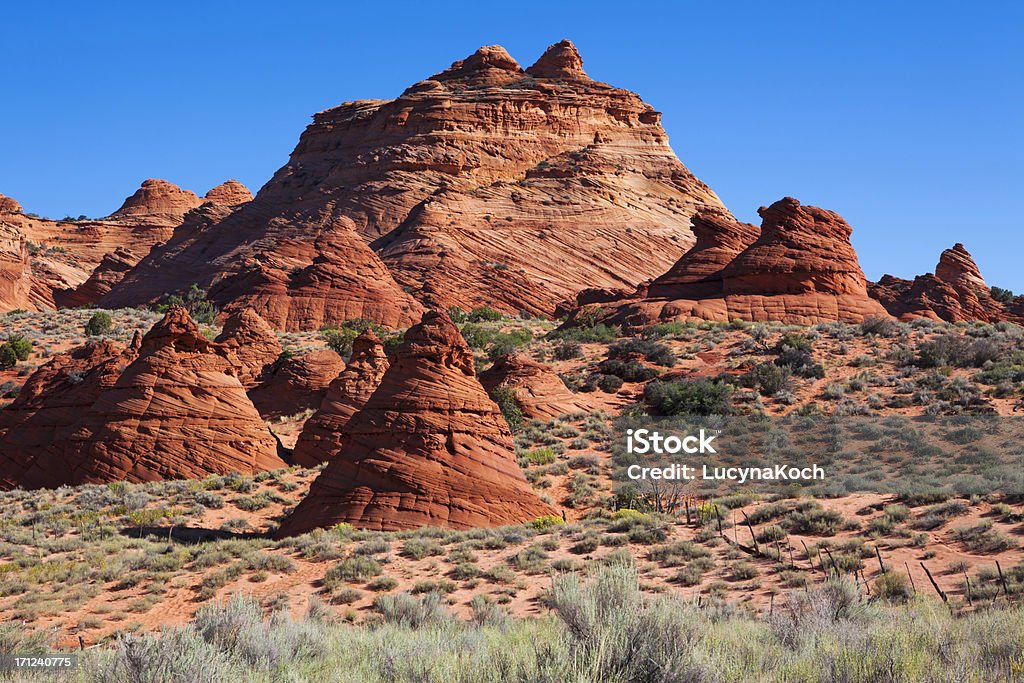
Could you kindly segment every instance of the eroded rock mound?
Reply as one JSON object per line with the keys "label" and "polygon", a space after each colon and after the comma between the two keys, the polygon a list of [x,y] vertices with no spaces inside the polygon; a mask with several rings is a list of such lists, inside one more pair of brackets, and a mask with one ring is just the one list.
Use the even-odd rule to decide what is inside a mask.
{"label": "eroded rock mound", "polygon": [[980,321],[993,322],[1004,320],[1024,322],[1024,307],[1014,301],[1008,304],[995,300],[977,265],[963,244],[958,243],[942,252],[934,273],[918,276],[912,281],[886,275],[870,286],[870,294],[882,303],[889,313],[901,319],[927,318],[949,322]]}
{"label": "eroded rock mound", "polygon": [[563,40],[525,71],[504,49],[490,45],[408,89],[395,99],[348,102],[315,115],[289,159],[253,200],[177,249],[152,254],[102,302],[106,306],[138,305],[198,282],[224,311],[250,305],[276,329],[315,329],[360,316],[388,326],[406,326],[418,320],[423,310],[406,292],[436,308],[491,306],[513,313],[551,314],[557,304],[587,287],[632,289],[640,282],[663,273],[691,244],[690,217],[704,207],[724,209],[716,195],[688,171],[671,150],[658,113],[635,94],[587,78],[577,49]]}
{"label": "eroded rock mound", "polygon": [[0,195],[0,214],[19,214],[23,212],[21,205],[14,199],[1,194]]}
{"label": "eroded rock mound", "polygon": [[247,187],[237,180],[231,179],[213,188],[205,195],[204,200],[215,204],[226,206],[236,206],[252,200],[253,196]]}
{"label": "eroded rock mound", "polygon": [[167,181],[159,179],[147,179],[134,194],[127,198],[120,208],[111,215],[111,219],[158,215],[175,217],[180,220],[188,211],[199,206],[203,202],[195,193],[181,188]]}
{"label": "eroded rock mound", "polygon": [[262,416],[266,418],[294,416],[307,410],[315,410],[323,401],[329,385],[346,367],[340,355],[328,348],[309,352],[282,362],[264,382],[250,391],[250,397]]}
{"label": "eroded rock mound", "polygon": [[796,200],[788,197],[758,210],[763,220],[760,230],[721,214],[704,213],[695,221],[699,242],[664,275],[621,302],[602,304],[602,321],[635,328],[670,319],[777,321],[793,324],[812,324],[829,321],[859,322],[870,316],[887,316],[885,309],[867,294],[867,284],[850,241],[851,227],[836,213],[811,206],[803,206]]}
{"label": "eroded rock mound", "polygon": [[517,465],[511,434],[497,406],[492,402],[475,376],[472,355],[457,329],[444,313],[430,312],[408,332],[378,388],[362,410],[349,419],[343,446],[312,485],[309,494],[281,524],[279,538],[345,522],[364,529],[395,530],[432,526],[459,529],[521,523],[555,511],[536,496]]}
{"label": "eroded rock mound", "polygon": [[117,247],[112,253],[106,254],[86,281],[73,290],[61,290],[54,292],[54,301],[57,307],[68,308],[90,305],[100,300],[114,286],[121,281],[124,277],[139,261],[140,257],[127,248]]}
{"label": "eroded rock mound", "polygon": [[282,347],[273,329],[251,308],[247,308],[231,316],[226,321],[219,336],[214,340],[233,349],[241,367],[238,377],[243,386],[250,387],[255,386],[265,376],[282,353]]}
{"label": "eroded rock mound", "polygon": [[161,479],[192,479],[233,472],[250,473],[286,466],[276,453],[276,443],[237,379],[241,365],[230,347],[205,339],[184,308],[174,306],[144,337],[123,350],[111,341],[88,345],[67,356],[59,357],[36,372],[26,386],[27,393],[2,412],[6,427],[0,435],[0,450],[10,461],[4,484],[32,488],[123,481],[139,482]]}
{"label": "eroded rock mound", "polygon": [[503,389],[511,391],[524,417],[531,419],[549,420],[568,413],[591,410],[586,402],[571,392],[551,368],[519,354],[509,354],[501,357],[487,370],[481,373],[479,377],[481,384],[492,398],[496,396],[496,391]]}
{"label": "eroded rock mound", "polygon": [[352,342],[352,354],[346,367],[329,385],[326,394],[317,411],[305,423],[294,448],[292,459],[293,464],[310,468],[329,460],[340,451],[345,427],[353,415],[362,409],[378,386],[389,365],[383,344],[372,329],[367,329]]}

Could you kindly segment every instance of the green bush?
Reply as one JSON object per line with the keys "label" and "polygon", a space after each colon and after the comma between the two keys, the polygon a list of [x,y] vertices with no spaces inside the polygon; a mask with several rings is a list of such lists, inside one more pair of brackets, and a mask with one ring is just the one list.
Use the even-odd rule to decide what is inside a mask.
{"label": "green bush", "polygon": [[670,382],[657,381],[647,385],[644,392],[644,399],[650,409],[651,414],[660,416],[729,414],[732,410],[730,401],[733,389],[731,385],[707,379],[684,379]]}
{"label": "green bush", "polygon": [[111,315],[105,311],[96,311],[90,318],[86,324],[84,329],[86,336],[99,336],[109,334],[113,327],[113,321]]}
{"label": "green bush", "polygon": [[381,573],[381,566],[374,558],[367,556],[352,556],[341,561],[326,571],[323,581],[324,586],[329,590],[333,590],[344,582],[353,581],[363,582]]}

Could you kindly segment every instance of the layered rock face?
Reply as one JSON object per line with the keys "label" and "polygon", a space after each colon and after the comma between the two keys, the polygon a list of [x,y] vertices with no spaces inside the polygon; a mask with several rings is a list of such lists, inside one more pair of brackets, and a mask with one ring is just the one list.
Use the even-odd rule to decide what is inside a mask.
{"label": "layered rock face", "polygon": [[233,350],[241,366],[238,379],[245,387],[253,387],[263,379],[283,351],[278,339],[272,328],[250,308],[242,311],[229,317],[223,326],[221,334],[214,340],[225,345]]}
{"label": "layered rock face", "polygon": [[353,415],[362,409],[378,386],[389,365],[383,345],[372,329],[367,329],[352,342],[352,354],[346,367],[328,386],[326,394],[317,411],[306,421],[296,443],[292,457],[293,464],[308,467],[313,467],[334,457],[341,449],[344,429]]}
{"label": "layered rock face", "polygon": [[[164,180],[148,180],[115,213],[105,219],[53,220],[25,215],[16,201],[4,197],[0,209],[0,228],[5,233],[16,231],[37,247],[30,256],[31,286],[28,296],[19,304],[11,305],[0,298],[0,310],[7,308],[46,309],[94,304],[122,279],[153,247],[168,240],[193,211],[217,215],[218,220],[252,196],[238,181],[229,181],[213,189],[203,199]],[[0,255],[0,261],[10,259]]]}
{"label": "layered rock face", "polygon": [[232,472],[251,473],[286,466],[276,453],[276,443],[236,377],[242,366],[231,347],[206,340],[183,308],[175,306],[142,338],[125,350],[110,342],[87,345],[44,366],[30,379],[23,394],[0,416],[0,451],[5,459],[3,485],[35,488],[117,481],[139,482],[160,479],[191,479]]}
{"label": "layered rock face", "polygon": [[0,312],[18,309],[28,309],[33,307],[31,303],[32,277],[31,262],[24,235],[16,226],[6,222],[0,217]]}
{"label": "layered rock face", "polygon": [[308,495],[280,525],[279,538],[345,522],[367,529],[396,530],[430,526],[459,529],[520,523],[555,511],[536,496],[516,463],[511,434],[500,412],[475,377],[472,355],[457,329],[444,313],[430,312],[408,332],[372,398],[347,423],[343,446],[313,483]]}
{"label": "layered rock face", "polygon": [[942,252],[934,273],[918,276],[912,281],[886,275],[870,286],[870,294],[882,303],[890,314],[901,319],[927,318],[949,322],[978,321],[995,322],[1001,320],[1024,321],[1024,311],[1019,304],[1008,306],[993,299],[977,265],[963,244],[958,243]]}
{"label": "layered rock face", "polygon": [[851,228],[839,215],[823,209],[803,205],[788,197],[758,211],[763,220],[760,230],[724,215],[703,214],[695,221],[699,242],[664,275],[622,301],[602,304],[602,321],[636,328],[660,321],[694,319],[720,321],[739,319],[751,321],[777,321],[793,324],[812,324],[828,321],[858,322],[869,316],[887,316],[885,309],[868,295],[866,281],[850,241]]}
{"label": "layered rock face", "polygon": [[591,410],[587,403],[569,391],[557,374],[549,367],[518,354],[509,354],[499,358],[490,368],[479,375],[480,383],[493,398],[498,390],[505,389],[511,391],[524,417],[531,419],[549,420],[568,413]]}
{"label": "layered rock face", "polygon": [[[467,308],[487,304],[512,312],[553,313],[556,304],[586,287],[630,288],[665,271],[691,244],[690,216],[708,206],[724,211],[717,196],[682,165],[672,152],[658,114],[635,94],[589,79],[576,49],[567,41],[553,46],[525,72],[501,47],[487,47],[409,89],[396,99],[350,102],[316,115],[289,160],[251,202],[174,253],[152,254],[102,304],[113,306],[142,304],[194,282],[207,289],[223,310],[250,305],[275,328],[311,329],[359,316],[387,325],[406,325],[418,319],[422,310],[402,289],[433,306]],[[363,248],[368,242],[380,258]]]}
{"label": "layered rock face", "polygon": [[249,395],[260,414],[266,418],[289,416],[311,409],[316,409],[324,399],[329,385],[345,368],[344,359],[331,349],[323,349],[305,353],[284,362],[258,386],[251,390]]}
{"label": "layered rock face", "polygon": [[0,214],[19,214],[23,212],[21,205],[14,199],[1,194],[0,195]]}

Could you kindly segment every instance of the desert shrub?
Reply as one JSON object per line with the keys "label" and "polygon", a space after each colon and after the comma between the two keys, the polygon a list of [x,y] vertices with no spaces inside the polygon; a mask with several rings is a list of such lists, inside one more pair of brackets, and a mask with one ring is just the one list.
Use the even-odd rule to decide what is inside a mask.
{"label": "desert shrub", "polygon": [[109,313],[105,311],[96,311],[87,322],[84,329],[86,336],[97,336],[109,334],[113,328],[113,320]]}
{"label": "desert shrub", "polygon": [[881,600],[892,603],[897,603],[901,604],[907,602],[913,595],[913,590],[906,576],[897,572],[890,571],[876,578],[875,584],[877,595]]}
{"label": "desert shrub", "polygon": [[632,338],[614,343],[609,348],[609,359],[630,358],[635,355],[641,355],[648,361],[657,365],[668,367],[675,366],[676,358],[669,347],[659,342],[641,338]]}
{"label": "desert shrub", "polygon": [[746,386],[757,388],[763,395],[772,396],[789,389],[792,371],[789,367],[770,362],[758,364],[750,371],[741,377],[741,382]]}
{"label": "desert shrub", "polygon": [[652,548],[648,555],[649,560],[660,564],[665,567],[679,566],[691,560],[703,558],[710,558],[711,554],[708,550],[689,541],[680,541],[669,544]]}
{"label": "desert shrub", "polygon": [[363,582],[382,573],[381,564],[371,557],[357,555],[345,559],[328,569],[323,580],[324,586],[329,590],[333,590],[344,582],[353,581]]}
{"label": "desert shrub", "polygon": [[792,533],[803,535],[809,535],[832,536],[838,531],[843,521],[842,515],[837,511],[823,508],[816,504],[802,504],[786,516],[783,524]]}
{"label": "desert shrub", "polygon": [[604,393],[615,393],[620,390],[624,382],[623,378],[613,375],[605,374],[598,380],[597,385]]}
{"label": "desert shrub", "polygon": [[756,566],[752,563],[748,561],[739,561],[733,563],[730,567],[730,574],[732,579],[738,581],[748,580],[757,577],[759,573]]}
{"label": "desert shrub", "polygon": [[618,327],[614,327],[603,324],[596,324],[594,325],[588,325],[571,327],[561,330],[556,330],[549,333],[546,338],[555,339],[567,340],[581,343],[605,343],[613,341],[620,335],[620,331]]}
{"label": "desert shrub", "polygon": [[487,306],[481,306],[470,311],[468,315],[468,320],[473,323],[486,322],[492,322],[501,320],[503,316],[501,312]]}
{"label": "desert shrub", "polygon": [[384,622],[415,629],[438,625],[451,621],[453,617],[443,604],[441,594],[432,591],[421,598],[417,598],[407,593],[403,593],[379,595],[374,599],[373,606],[381,615]]}
{"label": "desert shrub", "polygon": [[796,375],[805,378],[824,378],[825,371],[823,366],[815,362],[808,348],[797,348],[783,347],[774,361],[778,366],[789,368]]}
{"label": "desert shrub", "polygon": [[582,346],[578,341],[564,339],[555,345],[552,352],[555,359],[561,361],[574,359],[583,356]]}
{"label": "desert shrub", "polygon": [[441,555],[443,551],[442,547],[435,541],[431,539],[417,538],[411,538],[406,540],[400,553],[403,556],[415,560],[419,560],[429,556]]}
{"label": "desert shrub", "polygon": [[883,337],[892,337],[898,335],[900,330],[898,323],[890,318],[879,316],[868,316],[860,325],[860,331],[862,335],[867,336],[871,335]]}
{"label": "desert shrub", "polygon": [[954,538],[964,544],[972,553],[993,553],[1017,547],[1017,542],[1005,534],[993,528],[992,520],[986,520],[972,527],[963,527],[955,529],[953,534]]}
{"label": "desert shrub", "polygon": [[644,399],[650,408],[652,414],[662,416],[727,414],[731,412],[731,403],[732,387],[728,384],[706,379],[683,379],[669,382],[652,382],[645,387]]}
{"label": "desert shrub", "polygon": [[217,316],[217,310],[213,302],[206,299],[207,292],[201,288],[194,282],[183,295],[176,294],[164,296],[162,302],[153,306],[154,312],[165,313],[173,305],[180,305],[187,309],[194,321],[200,324],[212,325],[215,321]]}
{"label": "desert shrub", "polygon": [[629,360],[609,359],[599,363],[598,370],[603,374],[618,377],[625,381],[634,382],[641,382],[649,380],[657,376],[660,372],[643,364],[636,360]]}
{"label": "desert shrub", "polygon": [[491,395],[491,397],[499,407],[503,416],[511,431],[516,432],[522,428],[523,422],[523,416],[521,407],[513,389],[507,386],[500,386],[495,388]]}

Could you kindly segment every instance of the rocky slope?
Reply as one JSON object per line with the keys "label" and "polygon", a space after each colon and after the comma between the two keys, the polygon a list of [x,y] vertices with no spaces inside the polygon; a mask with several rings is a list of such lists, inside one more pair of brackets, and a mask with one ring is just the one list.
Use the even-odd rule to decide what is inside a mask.
{"label": "rocky slope", "polygon": [[202,478],[211,474],[235,472],[250,473],[286,466],[278,457],[276,443],[237,379],[242,367],[231,346],[206,340],[183,308],[176,306],[142,338],[125,348],[108,341],[88,344],[45,365],[34,374],[17,400],[0,413],[0,484],[6,487],[47,488],[70,484]]}
{"label": "rocky slope", "polygon": [[343,445],[312,485],[309,494],[281,524],[279,538],[345,522],[363,529],[396,530],[431,526],[460,529],[520,523],[555,511],[536,497],[517,464],[509,428],[475,376],[472,355],[454,324],[443,313],[427,312],[420,323],[410,329],[371,399],[347,423]]}
{"label": "rocky slope", "polygon": [[689,319],[723,321],[736,319],[807,324],[837,320],[858,322],[869,316],[887,316],[885,309],[868,295],[866,281],[850,241],[851,228],[837,213],[801,204],[789,196],[759,210],[762,221],[760,230],[723,214],[702,214],[696,221],[698,242],[667,273],[623,299],[596,304],[599,320],[636,328],[661,321]]}
{"label": "rocky slope", "polygon": [[315,410],[322,402],[327,392],[329,384],[344,370],[345,364],[340,355],[329,349],[319,349],[285,360],[265,374],[265,380],[250,391],[249,395],[261,415],[265,418],[292,416],[308,410]]}
{"label": "rocky slope", "polygon": [[485,47],[448,69],[410,87],[396,99],[350,102],[317,114],[287,162],[247,206],[175,248],[144,259],[135,272],[103,300],[107,306],[143,303],[196,281],[226,310],[250,305],[275,328],[311,329],[362,316],[386,325],[406,325],[418,319],[422,309],[402,289],[433,306],[470,308],[486,303],[510,312],[552,313],[557,303],[586,287],[629,287],[664,272],[692,242],[689,217],[702,208],[724,209],[715,194],[689,172],[672,152],[658,114],[635,94],[589,79],[574,46],[563,40],[525,71],[500,46]]}
{"label": "rocky slope", "polygon": [[382,342],[370,328],[353,340],[352,354],[344,370],[331,382],[317,411],[306,421],[296,443],[292,456],[293,464],[309,467],[313,467],[332,458],[340,451],[345,427],[353,415],[362,409],[378,386],[389,365]]}

